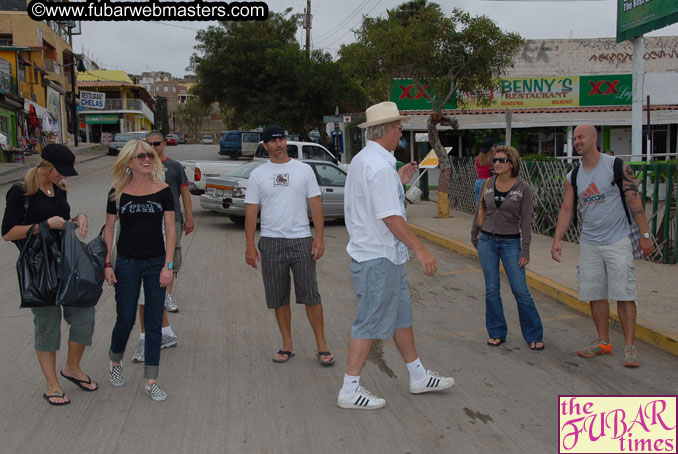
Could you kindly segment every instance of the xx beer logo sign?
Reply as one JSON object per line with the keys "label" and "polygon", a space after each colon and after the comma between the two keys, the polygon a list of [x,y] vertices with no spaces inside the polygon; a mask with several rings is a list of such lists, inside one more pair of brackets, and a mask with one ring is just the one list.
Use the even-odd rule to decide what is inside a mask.
{"label": "xx beer logo sign", "polygon": [[[418,86],[413,84],[409,85],[404,85],[398,84],[399,88],[402,90],[402,94],[400,96],[399,100],[408,99],[419,99],[424,98],[431,99],[426,95],[426,90],[428,90],[430,86],[429,84],[423,86],[423,90]],[[413,90],[418,91],[415,97],[412,93]]]}
{"label": "xx beer logo sign", "polygon": [[[400,110],[430,110],[432,107],[431,99],[426,93],[430,88],[429,84],[423,85],[424,91],[413,79],[394,79],[391,85],[390,96],[390,100],[396,103]],[[452,110],[457,108],[455,102],[451,101],[443,108]],[[435,96],[435,92],[430,94]]]}
{"label": "xx beer logo sign", "polygon": [[[615,94],[619,94],[615,87],[619,83],[619,79],[612,82],[608,81],[600,81],[596,82],[592,81],[589,81],[590,86],[591,84],[592,89],[589,93],[589,95],[593,95],[597,94],[606,95],[613,93]],[[604,94],[600,88],[603,83],[607,84],[607,89]]]}
{"label": "xx beer logo sign", "polygon": [[623,75],[585,76],[580,77],[581,90],[580,97],[580,106],[587,106],[630,105],[632,100],[632,75],[627,74]]}

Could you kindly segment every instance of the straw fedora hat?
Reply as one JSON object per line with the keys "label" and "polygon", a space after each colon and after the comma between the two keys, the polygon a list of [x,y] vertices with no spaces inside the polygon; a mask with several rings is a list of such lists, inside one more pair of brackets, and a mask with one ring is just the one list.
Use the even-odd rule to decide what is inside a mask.
{"label": "straw fedora hat", "polygon": [[400,115],[397,106],[394,102],[386,101],[373,105],[366,110],[366,122],[357,126],[360,128],[366,128],[372,126],[398,121],[408,121],[410,117]]}

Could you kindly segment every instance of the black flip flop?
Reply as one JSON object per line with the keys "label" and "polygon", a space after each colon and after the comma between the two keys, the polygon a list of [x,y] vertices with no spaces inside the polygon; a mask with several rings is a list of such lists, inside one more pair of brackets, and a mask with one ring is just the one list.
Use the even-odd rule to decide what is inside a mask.
{"label": "black flip flop", "polygon": [[61,399],[65,397],[65,392],[60,392],[62,393],[57,393],[50,395],[49,395],[45,393],[44,392],[43,397],[50,405],[55,406],[62,406],[70,404],[70,400],[61,402],[54,402],[49,399],[56,398],[61,398]]}
{"label": "black flip flop", "polygon": [[[60,371],[61,376],[77,385],[81,389],[88,392],[92,392],[98,390],[98,384],[91,379],[91,377],[87,376],[87,380],[81,380],[74,377],[68,376],[63,373],[63,371]],[[93,384],[97,386],[92,389],[83,385],[91,385]]]}
{"label": "black flip flop", "polygon": [[296,354],[290,351],[278,350],[277,354],[282,356],[283,355],[287,356],[285,359],[281,360],[274,357],[271,361],[278,363],[284,363],[288,361],[290,361],[288,360]]}
{"label": "black flip flop", "polygon": [[328,356],[332,355],[329,351],[325,351],[323,352],[317,352],[316,355],[320,364],[324,366],[330,366],[334,365],[335,361],[334,357],[328,360],[323,360],[322,356]]}
{"label": "black flip flop", "polygon": [[498,341],[496,340],[500,341],[498,343],[494,343],[489,341],[487,341],[487,345],[494,346],[492,347],[497,347],[501,345],[504,341],[503,339],[499,338],[494,338],[491,340]]}
{"label": "black flip flop", "polygon": [[[545,344],[541,341],[534,341],[536,342],[531,342],[530,345],[531,350],[540,351],[545,349]],[[541,347],[537,347],[536,345],[537,343],[541,343],[542,345]],[[535,344],[534,346],[531,344]]]}

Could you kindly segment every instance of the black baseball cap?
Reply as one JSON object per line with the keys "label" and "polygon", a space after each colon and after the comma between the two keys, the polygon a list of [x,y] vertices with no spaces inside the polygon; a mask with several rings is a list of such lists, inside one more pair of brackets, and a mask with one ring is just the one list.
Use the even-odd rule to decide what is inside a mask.
{"label": "black baseball cap", "polygon": [[487,138],[482,141],[480,148],[480,152],[483,153],[489,152],[491,149],[495,144],[494,140],[491,138]]}
{"label": "black baseball cap", "polygon": [[286,138],[285,132],[283,128],[277,125],[271,125],[263,130],[262,135],[262,142],[266,143],[274,139],[281,138]]}
{"label": "black baseball cap", "polygon": [[72,176],[77,176],[78,174],[74,167],[75,156],[69,148],[62,144],[48,144],[43,150],[41,154],[42,159],[51,163],[58,172],[65,177]]}

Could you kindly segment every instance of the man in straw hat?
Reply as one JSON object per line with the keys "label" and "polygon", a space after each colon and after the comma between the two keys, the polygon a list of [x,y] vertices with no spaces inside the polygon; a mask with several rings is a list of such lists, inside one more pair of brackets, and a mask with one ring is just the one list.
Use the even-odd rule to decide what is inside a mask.
{"label": "man in straw hat", "polygon": [[401,137],[402,123],[410,118],[400,116],[395,102],[383,102],[366,109],[367,121],[358,127],[366,129],[367,144],[351,162],[345,188],[345,222],[350,237],[347,251],[351,257],[350,269],[354,290],[358,299],[358,313],[352,329],[348,352],[348,363],[343,385],[338,395],[337,404],[340,408],[373,409],[384,407],[385,400],[373,395],[360,385],[360,374],[371,348],[374,339],[393,339],[403,358],[410,374],[410,392],[415,394],[446,389],[454,384],[454,378],[442,377],[424,368],[416,352],[412,324],[412,310],[404,263],[409,259],[408,248],[412,249],[427,275],[433,275],[437,269],[437,261],[410,230],[406,222],[403,186],[417,170],[417,162],[406,164],[397,172],[393,153]]}

